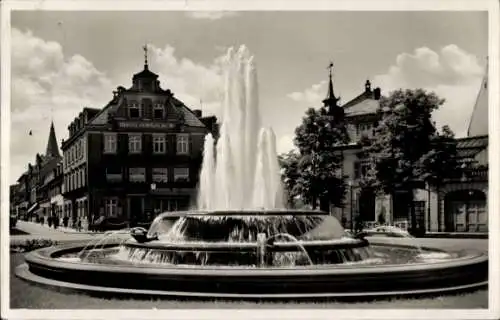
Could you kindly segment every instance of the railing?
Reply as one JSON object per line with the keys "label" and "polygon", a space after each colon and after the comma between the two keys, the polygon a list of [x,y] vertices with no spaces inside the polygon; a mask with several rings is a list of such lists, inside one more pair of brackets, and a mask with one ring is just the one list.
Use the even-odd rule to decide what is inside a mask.
{"label": "railing", "polygon": [[399,228],[403,230],[408,230],[409,226],[409,222],[406,220],[397,220],[399,221],[395,221],[392,223],[387,223],[381,224],[376,221],[366,221],[364,222],[365,228],[370,229],[384,226],[395,227]]}

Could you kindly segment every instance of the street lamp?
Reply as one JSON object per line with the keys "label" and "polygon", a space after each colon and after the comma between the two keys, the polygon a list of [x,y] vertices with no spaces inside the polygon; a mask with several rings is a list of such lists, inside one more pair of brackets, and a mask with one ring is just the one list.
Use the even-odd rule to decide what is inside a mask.
{"label": "street lamp", "polygon": [[349,180],[348,183],[349,187],[350,201],[350,227],[352,233],[354,229],[353,208],[353,184],[352,180]]}

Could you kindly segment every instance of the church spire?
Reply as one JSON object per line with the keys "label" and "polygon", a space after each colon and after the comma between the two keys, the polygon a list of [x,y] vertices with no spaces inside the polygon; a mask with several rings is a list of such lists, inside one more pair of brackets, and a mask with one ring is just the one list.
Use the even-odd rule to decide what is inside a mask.
{"label": "church spire", "polygon": [[337,103],[340,99],[336,97],[335,96],[333,88],[332,73],[333,68],[333,64],[332,61],[328,67],[329,71],[329,81],[327,97],[323,100],[325,107],[329,107],[331,109],[337,107]]}
{"label": "church spire", "polygon": [[51,157],[55,158],[60,157],[60,155],[56,137],[54,125],[53,121],[52,120],[51,124],[48,141],[46,151],[46,157]]}

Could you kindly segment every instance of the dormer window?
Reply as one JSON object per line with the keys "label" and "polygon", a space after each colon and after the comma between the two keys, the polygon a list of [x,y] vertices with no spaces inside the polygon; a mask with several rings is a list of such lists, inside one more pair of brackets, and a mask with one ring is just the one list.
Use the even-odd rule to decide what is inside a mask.
{"label": "dormer window", "polygon": [[162,104],[158,103],[154,105],[153,112],[154,119],[160,120],[164,118],[164,108]]}
{"label": "dormer window", "polygon": [[140,118],[141,110],[141,109],[138,103],[133,103],[128,106],[129,114],[129,118],[136,119]]}

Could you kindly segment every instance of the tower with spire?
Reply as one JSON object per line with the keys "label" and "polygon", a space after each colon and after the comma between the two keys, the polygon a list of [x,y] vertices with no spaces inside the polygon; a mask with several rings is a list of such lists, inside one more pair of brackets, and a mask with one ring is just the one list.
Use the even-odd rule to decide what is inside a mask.
{"label": "tower with spire", "polygon": [[45,156],[48,158],[61,158],[57,142],[54,125],[53,120],[51,123],[49,135],[46,149]]}
{"label": "tower with spire", "polygon": [[344,111],[342,107],[338,105],[339,101],[340,101],[340,97],[336,97],[334,93],[332,75],[333,68],[334,66],[332,62],[328,66],[329,71],[329,75],[328,90],[326,98],[322,101],[327,111],[333,122],[338,123],[344,120]]}

